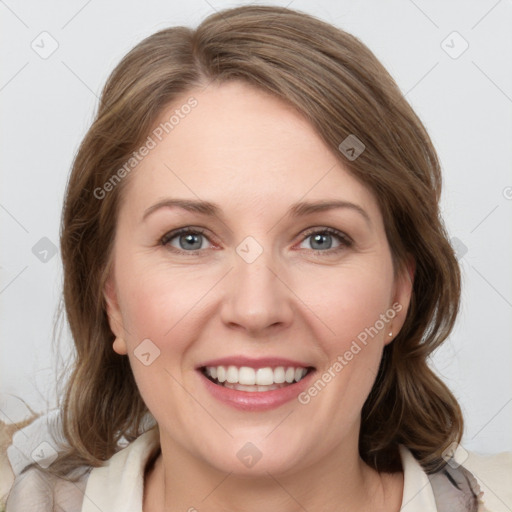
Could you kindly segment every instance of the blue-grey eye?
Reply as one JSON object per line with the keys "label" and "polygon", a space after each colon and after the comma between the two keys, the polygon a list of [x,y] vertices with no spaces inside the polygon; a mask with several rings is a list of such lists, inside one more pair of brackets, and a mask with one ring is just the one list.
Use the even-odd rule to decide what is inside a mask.
{"label": "blue-grey eye", "polygon": [[308,238],[311,238],[311,247],[314,249],[322,249],[320,250],[330,249],[332,245],[332,235],[323,233],[317,233],[319,234],[312,235]]}
{"label": "blue-grey eye", "polygon": [[203,243],[206,238],[201,232],[189,229],[180,230],[168,233],[162,238],[161,243],[164,245],[168,245],[178,250],[181,250],[187,252],[203,249]]}
{"label": "blue-grey eye", "polygon": [[[319,252],[331,250],[332,251],[349,247],[351,246],[351,241],[340,232],[331,228],[326,229],[317,229],[306,234],[302,243],[306,242],[307,240],[311,240],[309,244],[311,246],[305,248]],[[333,246],[333,240],[337,240],[337,244]]]}
{"label": "blue-grey eye", "polygon": [[202,245],[202,234],[188,234],[186,235],[180,235],[178,238],[180,244],[180,248],[184,249],[188,249],[195,250],[200,249]]}

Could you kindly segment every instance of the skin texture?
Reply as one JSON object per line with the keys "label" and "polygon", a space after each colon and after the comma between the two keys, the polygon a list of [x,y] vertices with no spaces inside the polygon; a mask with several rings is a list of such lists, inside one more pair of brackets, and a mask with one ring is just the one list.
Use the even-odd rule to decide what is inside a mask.
{"label": "skin texture", "polygon": [[[182,101],[193,94],[199,103],[145,158],[130,175],[118,220],[112,271],[105,290],[110,325],[117,338],[112,349],[128,357],[144,401],[158,422],[162,452],[147,474],[143,510],[260,510],[264,506],[270,510],[399,510],[401,501],[402,475],[379,475],[360,460],[358,448],[361,409],[374,381],[384,345],[392,341],[404,322],[412,286],[408,272],[395,278],[381,214],[373,194],[344,169],[306,120],[281,101],[239,81],[189,92]],[[349,349],[357,335],[374,324],[396,302],[403,308],[306,406],[294,400],[272,410],[254,413],[237,410],[212,398],[195,368],[199,363],[224,356],[283,357],[306,362],[321,374]],[[215,201],[222,209],[222,216],[211,217],[175,208],[159,208],[141,220],[147,208],[169,197]],[[363,208],[370,220],[349,207],[293,218],[286,213],[295,201],[346,200]],[[161,353],[149,366],[141,364],[133,352],[144,339],[150,339]],[[240,257],[235,248],[250,235],[264,251],[250,264]],[[206,233],[191,242],[177,235],[164,245],[160,241],[166,233],[182,227],[201,227]],[[249,469],[235,455],[249,441],[258,447],[263,457]],[[350,237],[351,246],[329,234],[321,246],[313,237],[328,226]],[[161,114],[164,121],[182,103],[176,102]]]}

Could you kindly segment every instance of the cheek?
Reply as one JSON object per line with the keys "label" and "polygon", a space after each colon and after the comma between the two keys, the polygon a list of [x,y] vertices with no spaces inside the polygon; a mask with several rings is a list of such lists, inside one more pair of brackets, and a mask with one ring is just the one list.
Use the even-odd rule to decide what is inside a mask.
{"label": "cheek", "polygon": [[163,268],[160,264],[150,265],[136,259],[123,266],[125,271],[115,276],[120,284],[119,289],[122,299],[121,308],[125,325],[133,342],[138,339],[149,338],[159,340],[172,335],[173,331],[179,328],[181,323],[189,323],[189,314],[194,315],[194,309],[200,310],[200,299],[208,288],[208,280],[206,276],[197,276],[193,269],[175,269]]}
{"label": "cheek", "polygon": [[[118,274],[119,294],[123,299],[121,306],[126,333],[126,340],[130,362],[136,382],[144,401],[157,420],[162,420],[162,403],[179,404],[183,407],[190,399],[175,382],[183,382],[183,364],[187,357],[188,351],[200,334],[201,316],[205,314],[200,299],[211,286],[206,278],[200,279],[189,271],[163,269],[157,265],[146,265],[142,262],[131,261],[130,266],[124,265],[125,272]],[[180,423],[180,415],[175,413],[175,418],[168,421]]]}
{"label": "cheek", "polygon": [[154,261],[150,264],[142,257],[128,260],[117,268],[125,270],[117,275],[119,286],[119,296],[123,298],[121,305],[126,334],[126,340],[131,366],[138,386],[150,410],[156,411],[161,400],[181,401],[188,398],[182,396],[176,381],[182,382],[184,378],[184,369],[189,370],[193,362],[189,356],[196,340],[201,338],[206,319],[212,314],[207,305],[214,294],[208,294],[220,277],[196,268],[170,268]]}
{"label": "cheek", "polygon": [[324,362],[318,370],[317,377],[305,391],[299,395],[298,400],[312,416],[317,428],[327,436],[335,430],[337,436],[344,436],[358,420],[363,405],[375,381],[392,317],[385,314],[390,311],[390,281],[378,278],[374,272],[364,272],[354,269],[344,269],[325,282],[325,288],[317,287],[315,292],[309,295],[307,304],[321,319],[313,335],[325,357]]}
{"label": "cheek", "polygon": [[[331,268],[317,273],[304,274],[296,285],[297,294],[318,319],[316,324],[323,327],[316,333],[318,338],[324,341],[325,346],[332,358],[332,352],[338,352],[347,350],[352,340],[359,339],[364,341],[365,333],[372,332],[374,338],[384,339],[388,332],[389,323],[379,321],[382,314],[386,314],[391,305],[393,281],[389,269],[378,270],[380,265],[370,264],[366,266],[344,266],[335,270]],[[375,335],[375,325],[379,333]]]}
{"label": "cheek", "polygon": [[383,348],[396,313],[392,307],[393,282],[392,263],[390,258],[371,262],[367,265],[340,268],[339,272],[333,273],[324,281],[325,289],[314,294],[317,302],[313,306],[333,333],[318,339],[323,340],[323,350],[328,355],[326,364],[319,373],[319,382],[315,389],[311,389],[304,398],[305,403],[327,386],[330,390],[323,395],[324,407],[335,411],[340,427],[355,419],[359,413],[372,387],[379,368]]}

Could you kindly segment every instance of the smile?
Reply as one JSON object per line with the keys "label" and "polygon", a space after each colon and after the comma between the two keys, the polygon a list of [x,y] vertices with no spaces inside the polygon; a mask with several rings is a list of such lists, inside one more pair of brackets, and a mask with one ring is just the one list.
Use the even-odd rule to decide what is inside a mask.
{"label": "smile", "polygon": [[205,361],[196,367],[197,372],[206,391],[218,403],[247,412],[259,412],[277,408],[297,399],[298,395],[308,387],[316,372],[315,367],[303,362],[286,358],[272,357],[254,359],[241,356],[231,356],[213,360]]}
{"label": "smile", "polygon": [[240,391],[251,392],[265,392],[283,388],[300,381],[313,369],[311,368],[286,366],[280,366],[273,368],[269,366],[257,369],[247,366],[238,367],[233,365],[227,366],[220,365],[218,366],[206,366],[201,369],[204,375],[211,381],[220,386]]}

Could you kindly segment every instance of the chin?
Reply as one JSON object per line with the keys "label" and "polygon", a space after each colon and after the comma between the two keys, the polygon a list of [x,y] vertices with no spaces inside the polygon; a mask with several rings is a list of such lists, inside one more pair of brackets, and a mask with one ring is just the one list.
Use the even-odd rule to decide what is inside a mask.
{"label": "chin", "polygon": [[215,448],[204,454],[204,444],[202,456],[211,466],[222,472],[229,473],[242,477],[264,477],[268,478],[269,474],[275,475],[296,472],[304,458],[303,447],[294,447],[289,444],[276,443],[264,438],[270,430],[266,428],[264,434],[257,436],[252,436],[253,441],[247,440],[251,437],[238,437],[222,446],[217,444]]}

